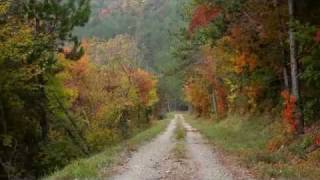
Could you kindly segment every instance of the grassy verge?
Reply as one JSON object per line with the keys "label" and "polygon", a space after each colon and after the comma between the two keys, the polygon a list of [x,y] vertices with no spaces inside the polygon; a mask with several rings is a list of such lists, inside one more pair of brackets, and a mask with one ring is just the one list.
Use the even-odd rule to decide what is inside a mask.
{"label": "grassy verge", "polygon": [[173,151],[174,154],[177,159],[184,159],[186,156],[186,152],[185,145],[184,140],[185,142],[186,131],[184,127],[183,126],[181,121],[178,121],[177,124],[175,131],[175,137],[177,141],[177,142]]}
{"label": "grassy verge", "polygon": [[[300,137],[289,137],[284,135],[280,122],[272,122],[270,117],[264,116],[257,117],[251,116],[242,117],[235,115],[220,121],[215,122],[204,119],[199,119],[189,115],[185,115],[186,119],[192,126],[196,128],[217,146],[222,150],[234,157],[237,157],[242,164],[253,170],[259,179],[320,179],[320,170],[319,166],[320,160],[320,151],[318,150],[311,153],[306,152],[307,147],[311,145],[310,142],[310,134],[307,134]],[[276,145],[282,144],[275,152],[269,149],[272,143]]]}
{"label": "grassy verge", "polygon": [[186,134],[186,132],[181,122],[179,121],[177,124],[176,128],[175,133],[176,140],[180,141],[184,141]]}
{"label": "grassy verge", "polygon": [[139,133],[127,141],[125,142],[108,148],[104,151],[91,157],[86,159],[82,159],[75,161],[60,171],[55,172],[50,176],[42,179],[49,180],[57,180],[78,179],[103,179],[102,175],[107,173],[102,171],[107,169],[118,160],[121,153],[126,150],[134,150],[138,146],[150,140],[156,136],[163,131],[167,127],[169,120],[173,118],[173,113],[167,115],[167,118],[164,120],[154,122],[150,128],[146,130]]}

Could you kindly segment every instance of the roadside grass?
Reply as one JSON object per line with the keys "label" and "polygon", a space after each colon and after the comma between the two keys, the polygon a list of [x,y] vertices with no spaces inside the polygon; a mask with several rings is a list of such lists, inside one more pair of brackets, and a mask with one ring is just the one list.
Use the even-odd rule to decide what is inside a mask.
{"label": "roadside grass", "polygon": [[244,153],[264,149],[267,142],[271,137],[267,126],[270,121],[259,119],[249,119],[245,117],[241,118],[237,116],[230,116],[224,120],[215,122],[205,119],[198,119],[191,115],[186,114],[185,118],[190,124],[201,132],[211,140],[217,145],[221,146],[225,150],[229,152],[235,152]]}
{"label": "roadside grass", "polygon": [[185,129],[180,121],[177,123],[176,131],[175,129],[176,140],[180,141],[184,141],[186,134],[186,133]]}
{"label": "roadside grass", "polygon": [[178,119],[177,125],[175,131],[175,137],[177,141],[177,142],[174,149],[173,150],[174,155],[178,160],[186,158],[186,152],[185,143],[184,143],[186,135],[186,131],[182,124],[183,123],[179,120]]}
{"label": "roadside grass", "polygon": [[104,179],[106,178],[101,176],[109,174],[102,171],[107,171],[113,164],[120,160],[121,153],[134,150],[139,146],[148,141],[149,141],[165,130],[169,122],[173,117],[175,113],[169,113],[165,119],[160,121],[153,121],[151,127],[137,134],[133,137],[125,142],[112,146],[106,149],[102,152],[92,156],[88,158],[82,159],[77,160],[67,166],[63,169],[59,171],[54,172],[51,176],[43,178],[45,180],[58,180],[81,179]]}
{"label": "roadside grass", "polygon": [[173,150],[174,156],[177,160],[185,159],[186,157],[186,149],[184,144],[180,142],[179,144],[178,142]]}
{"label": "roadside grass", "polygon": [[[189,114],[184,114],[185,118],[191,125],[197,129],[213,143],[223,151],[238,159],[242,165],[251,169],[259,179],[320,179],[320,170],[319,166],[320,162],[320,149],[311,153],[306,153],[306,149],[312,144],[312,139],[310,142],[310,134],[306,134],[300,137],[295,137],[285,136],[283,132],[283,128],[280,121],[272,121],[270,116],[245,116],[233,115],[219,121],[215,121],[197,118]],[[269,151],[270,142],[275,142],[275,144],[281,146],[275,151]]]}

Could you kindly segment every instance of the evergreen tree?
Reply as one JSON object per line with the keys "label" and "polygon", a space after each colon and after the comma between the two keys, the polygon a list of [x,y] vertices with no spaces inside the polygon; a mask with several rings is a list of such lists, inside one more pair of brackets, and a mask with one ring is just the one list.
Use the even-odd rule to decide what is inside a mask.
{"label": "evergreen tree", "polygon": [[59,71],[56,55],[63,50],[66,45],[70,46],[72,50],[65,54],[69,59],[78,59],[83,52],[79,42],[76,37],[72,35],[72,30],[77,26],[83,26],[88,19],[90,13],[89,0],[70,0],[66,1],[46,0],[8,0],[0,2],[0,34],[1,38],[0,47],[0,71],[1,75],[0,82],[0,106],[1,128],[0,134],[1,138],[0,163],[0,177],[12,178],[38,176],[37,171],[37,161],[35,160],[39,155],[40,145],[48,143],[47,138],[50,123],[56,123],[55,118],[50,109],[49,98],[48,83],[50,79],[55,78],[55,74]]}

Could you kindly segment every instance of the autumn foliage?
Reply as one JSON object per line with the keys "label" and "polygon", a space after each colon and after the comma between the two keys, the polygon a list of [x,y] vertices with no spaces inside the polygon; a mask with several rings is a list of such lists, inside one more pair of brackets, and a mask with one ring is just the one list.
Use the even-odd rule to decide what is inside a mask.
{"label": "autumn foliage", "polygon": [[319,135],[315,137],[315,142],[314,143],[319,146],[320,146],[320,135]]}
{"label": "autumn foliage", "polygon": [[217,113],[221,116],[225,116],[226,114],[228,109],[227,108],[227,95],[226,90],[221,83],[219,83],[219,82],[215,84],[217,98],[216,102],[217,100]]}
{"label": "autumn foliage", "polygon": [[290,133],[292,133],[296,131],[297,125],[296,120],[294,115],[296,108],[296,99],[293,95],[292,96],[288,90],[286,90],[282,92],[281,95],[283,97],[284,101],[284,107],[282,113],[282,117],[284,121],[284,122],[288,127],[287,131]]}
{"label": "autumn foliage", "polygon": [[141,69],[136,69],[138,70],[133,71],[131,76],[134,83],[138,90],[138,94],[140,98],[142,103],[147,106],[152,105],[150,104],[154,103],[151,96],[155,95],[154,89],[155,90],[156,81],[152,74],[149,73]]}
{"label": "autumn foliage", "polygon": [[199,80],[192,78],[184,85],[184,90],[185,96],[187,101],[191,103],[193,107],[195,112],[196,112],[200,115],[208,115],[208,114],[210,111],[210,103],[211,105],[210,98],[211,100],[210,95],[212,95],[208,93],[207,89],[203,83],[198,79]]}
{"label": "autumn foliage", "polygon": [[195,8],[195,9],[193,12],[192,18],[191,22],[189,26],[189,32],[192,33],[198,28],[206,26],[218,16],[220,11],[219,8],[215,7],[212,7],[206,4],[202,4]]}
{"label": "autumn foliage", "polygon": [[320,30],[318,30],[315,35],[314,37],[314,41],[317,43],[320,43]]}
{"label": "autumn foliage", "polygon": [[[126,137],[130,135],[132,129],[136,127],[145,126],[149,121],[151,107],[158,101],[157,91],[156,90],[157,82],[156,78],[153,74],[135,66],[134,58],[136,54],[132,53],[134,46],[131,41],[124,41],[123,35],[105,42],[97,42],[93,39],[83,41],[82,45],[85,50],[85,54],[77,61],[69,61],[60,55],[60,61],[64,66],[65,70],[58,75],[63,83],[64,92],[72,113],[86,120],[85,124],[79,124],[86,143],[92,151],[98,151],[102,149],[107,145]],[[102,50],[107,54],[109,54],[108,59],[95,55],[97,49]]]}
{"label": "autumn foliage", "polygon": [[255,69],[257,65],[257,61],[255,57],[254,56],[247,53],[241,53],[240,55],[235,58],[235,62],[234,69],[235,67],[235,72],[239,74],[245,71],[249,71],[251,72]]}
{"label": "autumn foliage", "polygon": [[196,111],[200,114],[207,115],[211,112],[216,113],[219,117],[223,117],[227,112],[228,103],[227,100],[227,94],[225,86],[222,78],[218,75],[217,71],[217,67],[216,60],[213,56],[213,49],[208,46],[203,46],[201,53],[202,59],[200,63],[196,66],[193,73],[189,78],[185,85],[184,90],[186,96],[186,100],[192,104]]}

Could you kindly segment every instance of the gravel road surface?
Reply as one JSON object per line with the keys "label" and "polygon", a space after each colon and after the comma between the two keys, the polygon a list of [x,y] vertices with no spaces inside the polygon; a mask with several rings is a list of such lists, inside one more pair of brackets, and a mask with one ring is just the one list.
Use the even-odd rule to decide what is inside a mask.
{"label": "gravel road surface", "polygon": [[[115,167],[114,174],[112,177],[106,178],[113,180],[222,180],[245,179],[252,179],[244,173],[239,176],[232,173],[229,169],[233,169],[223,165],[218,157],[218,153],[214,151],[212,147],[201,135],[197,130],[193,128],[185,121],[183,115],[177,114],[170,122],[165,132],[164,132],[150,142],[141,147],[129,157],[127,157],[124,163]],[[177,158],[174,154],[174,149],[177,144],[177,141],[175,137],[175,130],[177,123],[181,123],[186,131],[186,136],[184,140],[185,154],[185,159]]]}

